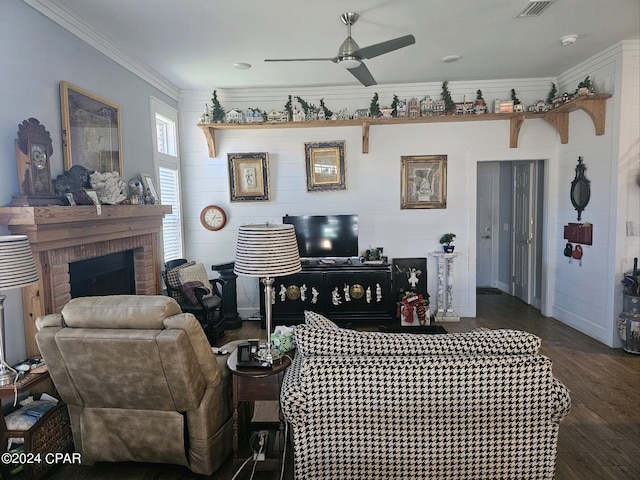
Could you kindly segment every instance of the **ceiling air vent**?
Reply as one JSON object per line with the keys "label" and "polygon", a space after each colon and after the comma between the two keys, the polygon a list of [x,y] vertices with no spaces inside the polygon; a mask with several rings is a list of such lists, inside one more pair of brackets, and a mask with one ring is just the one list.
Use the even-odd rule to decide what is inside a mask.
{"label": "ceiling air vent", "polygon": [[534,17],[541,15],[544,10],[552,4],[556,0],[529,0],[520,12],[516,16],[515,18],[519,18]]}

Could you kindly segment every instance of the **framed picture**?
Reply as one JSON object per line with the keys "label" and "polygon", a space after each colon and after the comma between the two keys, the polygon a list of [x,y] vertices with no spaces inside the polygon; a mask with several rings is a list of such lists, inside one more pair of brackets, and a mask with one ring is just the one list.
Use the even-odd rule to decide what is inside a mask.
{"label": "framed picture", "polygon": [[345,162],[345,141],[332,141],[330,142],[315,142],[305,143],[306,174],[307,176],[307,190],[312,191],[335,190],[346,189]]}
{"label": "framed picture", "polygon": [[399,301],[402,296],[409,292],[414,292],[417,294],[422,294],[424,299],[428,299],[427,286],[427,259],[423,257],[417,258],[395,258],[392,260],[394,276],[394,283],[396,292],[396,301]]}
{"label": "framed picture", "polygon": [[159,196],[158,196],[156,187],[155,186],[155,178],[151,175],[147,173],[141,173],[140,174],[144,188],[143,196],[148,189],[154,200],[159,200]]}
{"label": "framed picture", "polygon": [[230,200],[233,202],[246,201],[266,201],[270,200],[269,182],[268,153],[264,152],[255,152],[251,153],[228,153],[228,163],[230,186]]}
{"label": "framed picture", "polygon": [[91,171],[108,172],[118,172],[122,177],[121,148],[120,117],[119,106],[78,87],[72,85],[66,82],[60,82],[61,112],[65,171],[70,170],[73,165],[80,165]]}
{"label": "framed picture", "polygon": [[447,180],[446,173],[447,155],[424,155],[422,156],[401,156],[401,209],[446,209],[446,190]]}

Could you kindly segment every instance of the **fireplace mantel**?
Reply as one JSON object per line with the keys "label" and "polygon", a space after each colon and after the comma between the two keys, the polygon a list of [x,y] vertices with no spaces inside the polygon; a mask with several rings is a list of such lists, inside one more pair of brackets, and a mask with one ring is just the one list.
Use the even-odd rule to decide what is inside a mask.
{"label": "fireplace mantel", "polygon": [[171,206],[155,205],[135,205],[125,206],[103,205],[99,216],[95,206],[68,206],[0,207],[0,224],[7,225],[12,234],[27,235],[36,261],[40,279],[37,284],[22,289],[26,347],[28,356],[39,354],[35,339],[35,318],[45,314],[58,312],[71,299],[68,268],[69,263],[125,250],[133,250],[136,274],[136,293],[142,295],[159,294],[161,290],[159,268],[160,264],[159,245],[163,217],[171,212]]}

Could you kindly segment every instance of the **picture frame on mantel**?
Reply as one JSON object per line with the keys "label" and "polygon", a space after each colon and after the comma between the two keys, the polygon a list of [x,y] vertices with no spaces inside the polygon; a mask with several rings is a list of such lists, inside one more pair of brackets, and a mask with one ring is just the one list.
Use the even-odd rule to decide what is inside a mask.
{"label": "picture frame on mantel", "polygon": [[80,165],[91,171],[108,172],[117,172],[122,176],[120,113],[119,105],[115,104],[88,91],[64,81],[60,81],[60,92],[64,161],[65,171],[69,171],[74,165]]}
{"label": "picture frame on mantel", "polygon": [[305,151],[307,186],[307,191],[321,191],[346,190],[345,153],[345,141],[331,141],[329,142],[311,142],[305,143]]}
{"label": "picture frame on mantel", "polygon": [[268,152],[250,152],[248,153],[227,153],[230,188],[230,202],[258,201],[270,201],[269,177]]}
{"label": "picture frame on mantel", "polygon": [[416,156],[401,156],[401,209],[445,209],[447,198],[447,155],[420,155]]}

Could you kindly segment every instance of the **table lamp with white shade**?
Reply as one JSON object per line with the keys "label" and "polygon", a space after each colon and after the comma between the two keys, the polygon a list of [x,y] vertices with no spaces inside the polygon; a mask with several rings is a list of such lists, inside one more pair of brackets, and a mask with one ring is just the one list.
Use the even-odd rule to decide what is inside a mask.
{"label": "table lamp with white shade", "polygon": [[[28,286],[38,281],[38,273],[27,236],[23,235],[12,235],[8,236],[0,236],[0,291]],[[0,294],[0,385],[6,385],[15,381],[17,374],[6,364],[5,357],[4,307],[5,295]]]}
{"label": "table lamp with white shade", "polygon": [[273,365],[273,359],[279,354],[271,349],[272,311],[272,287],[275,277],[281,277],[293,274],[301,271],[301,263],[293,225],[266,224],[244,225],[239,228],[234,269],[234,274],[261,278],[264,285],[265,295],[265,322],[267,333],[267,341],[266,348],[262,348],[260,353],[262,361]]}

